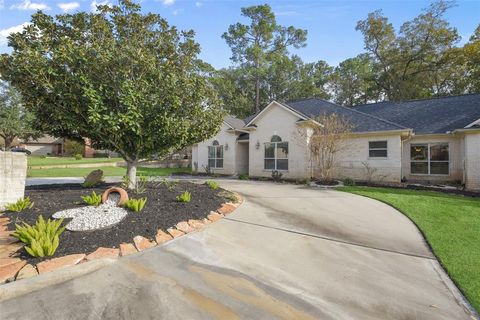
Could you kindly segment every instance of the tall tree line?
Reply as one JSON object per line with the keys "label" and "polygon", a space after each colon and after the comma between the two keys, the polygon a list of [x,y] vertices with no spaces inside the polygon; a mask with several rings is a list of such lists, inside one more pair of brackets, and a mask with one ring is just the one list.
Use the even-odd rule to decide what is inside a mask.
{"label": "tall tree line", "polygon": [[363,20],[358,22],[356,28],[364,37],[364,52],[354,57],[346,59],[334,67],[322,60],[308,64],[290,51],[307,45],[307,31],[290,26],[286,27],[278,25],[270,5],[264,5],[242,8],[242,15],[249,19],[250,24],[234,23],[223,36],[232,51],[232,65],[228,68],[211,71],[211,79],[227,112],[242,117],[258,111],[272,100],[285,101],[313,97],[328,99],[342,105],[353,106],[365,103],[387,100],[394,101],[480,92],[480,23],[470,40],[462,46],[458,46],[460,39],[458,32],[444,17],[446,12],[454,6],[454,2],[441,0],[433,3],[413,19],[404,23],[396,31],[390,21],[380,10],[372,12]]}

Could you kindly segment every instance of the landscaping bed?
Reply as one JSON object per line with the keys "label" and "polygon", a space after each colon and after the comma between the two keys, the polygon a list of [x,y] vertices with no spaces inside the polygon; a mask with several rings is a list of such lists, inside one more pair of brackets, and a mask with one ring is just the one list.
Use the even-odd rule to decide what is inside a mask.
{"label": "landscaping bed", "polygon": [[[143,211],[137,212],[129,211],[126,217],[118,223],[103,229],[88,231],[73,231],[65,230],[60,236],[60,243],[53,256],[42,258],[36,258],[29,255],[24,249],[20,249],[20,258],[34,265],[44,260],[74,254],[90,254],[100,247],[107,248],[118,248],[121,243],[133,243],[132,239],[140,235],[154,242],[159,229],[166,231],[170,228],[174,228],[179,222],[193,220],[205,222],[211,211],[215,211],[232,198],[226,199],[231,193],[220,188],[214,190],[207,185],[182,181],[172,184],[148,183],[144,192],[140,194],[129,193],[130,198],[148,198]],[[68,184],[66,185],[57,185],[37,186],[26,189],[25,196],[30,198],[34,204],[33,208],[18,212],[5,212],[1,217],[10,219],[7,229],[13,231],[16,223],[26,222],[33,225],[41,214],[46,219],[61,210],[83,207],[87,205],[82,200],[81,196],[89,195],[94,191],[99,195],[113,185],[105,184],[91,188],[83,188],[79,185]],[[176,197],[185,191],[191,192],[191,202],[179,202]],[[67,224],[71,219],[65,218],[63,225]]]}

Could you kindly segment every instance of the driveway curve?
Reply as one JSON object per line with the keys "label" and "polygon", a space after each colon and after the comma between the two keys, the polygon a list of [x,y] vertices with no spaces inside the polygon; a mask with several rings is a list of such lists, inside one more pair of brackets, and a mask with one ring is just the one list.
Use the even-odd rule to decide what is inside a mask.
{"label": "driveway curve", "polygon": [[[230,180],[219,180],[222,187],[239,192],[246,200],[236,211],[220,221],[210,225],[200,232],[190,234],[158,247],[123,258],[112,264],[70,280],[52,285],[0,302],[0,319],[258,319],[475,319],[461,295],[438,264],[418,230],[404,215],[383,203],[355,195],[334,191],[287,184]],[[3,290],[15,292],[16,285],[36,287],[39,282],[48,283],[47,278],[37,277],[0,287],[0,300]]]}

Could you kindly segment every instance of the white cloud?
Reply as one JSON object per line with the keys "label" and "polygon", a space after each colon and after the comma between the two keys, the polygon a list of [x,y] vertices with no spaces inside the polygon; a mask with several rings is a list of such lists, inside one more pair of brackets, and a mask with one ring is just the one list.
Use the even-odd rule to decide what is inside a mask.
{"label": "white cloud", "polygon": [[80,7],[80,4],[77,2],[68,2],[64,3],[58,3],[57,6],[65,12],[72,11]]}
{"label": "white cloud", "polygon": [[180,11],[177,9],[176,8],[173,12],[173,16],[174,14],[176,16]]}
{"label": "white cloud", "polygon": [[204,4],[202,2],[198,1],[196,2],[195,3],[196,7],[200,7]]}
{"label": "white cloud", "polygon": [[25,23],[15,26],[9,28],[3,29],[0,30],[0,45],[6,44],[8,42],[7,39],[7,38],[10,34],[19,32],[23,31],[23,28],[31,24],[29,22],[25,22]]}
{"label": "white cloud", "polygon": [[3,9],[4,7],[4,0],[0,0],[0,9]]}
{"label": "white cloud", "polygon": [[164,0],[162,1],[164,5],[169,6],[174,4],[176,0]]}
{"label": "white cloud", "polygon": [[20,3],[10,6],[10,9],[29,10],[49,10],[50,8],[47,4],[38,2],[32,2],[29,0],[25,0]]}
{"label": "white cloud", "polygon": [[93,12],[97,12],[97,6],[102,5],[112,6],[109,0],[102,0],[97,2],[96,0],[93,0],[90,5],[91,11]]}

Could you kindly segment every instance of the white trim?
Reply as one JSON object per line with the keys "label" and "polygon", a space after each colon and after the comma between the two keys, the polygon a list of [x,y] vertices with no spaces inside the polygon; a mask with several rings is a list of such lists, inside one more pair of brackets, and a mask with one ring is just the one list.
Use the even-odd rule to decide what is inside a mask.
{"label": "white trim", "polygon": [[248,122],[245,126],[246,127],[250,126],[254,121],[268,109],[273,105],[276,105],[280,106],[289,112],[293,114],[303,120],[307,120],[307,118],[299,113],[293,110],[274,100],[266,106],[264,109]]}
{"label": "white trim", "polygon": [[475,125],[478,124],[480,124],[480,119],[477,119],[477,120],[471,123],[464,127],[465,128],[470,128]]}

